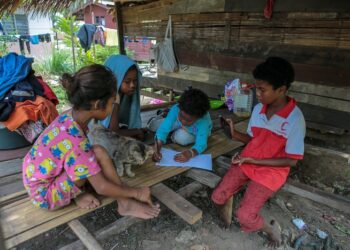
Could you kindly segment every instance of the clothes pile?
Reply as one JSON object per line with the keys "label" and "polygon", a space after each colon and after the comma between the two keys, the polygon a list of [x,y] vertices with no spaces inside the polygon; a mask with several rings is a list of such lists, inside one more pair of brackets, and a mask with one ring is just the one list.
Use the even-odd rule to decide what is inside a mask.
{"label": "clothes pile", "polygon": [[48,125],[57,117],[58,113],[56,106],[59,102],[55,94],[41,76],[35,76],[31,66],[33,62],[33,58],[28,58],[14,53],[10,53],[0,59],[0,124],[4,126],[11,131],[15,131],[24,136],[31,143],[35,140],[44,129]]}

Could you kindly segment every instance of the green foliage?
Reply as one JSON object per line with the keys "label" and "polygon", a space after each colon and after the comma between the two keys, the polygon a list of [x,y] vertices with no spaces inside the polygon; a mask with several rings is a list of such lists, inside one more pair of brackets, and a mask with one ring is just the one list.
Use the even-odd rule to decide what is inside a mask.
{"label": "green foliage", "polygon": [[69,51],[65,50],[59,50],[61,51],[54,50],[51,56],[50,56],[43,60],[39,61],[35,61],[33,65],[33,69],[40,74],[47,76],[52,75],[60,75],[66,72],[71,73],[73,72],[73,64],[71,58],[71,54]]}
{"label": "green foliage", "polygon": [[49,83],[50,88],[53,90],[59,100],[59,104],[58,104],[57,108],[60,114],[63,110],[63,108],[70,104],[67,98],[66,93],[64,89],[61,84],[51,84]]}
{"label": "green foliage", "polygon": [[[64,39],[63,41],[66,46],[71,47],[72,47],[72,33],[75,34],[79,29],[79,27],[75,21],[75,16],[71,17],[66,17],[68,18],[58,16],[54,16],[54,26],[53,31],[58,33],[62,33],[64,35]],[[75,44],[78,44],[78,40],[76,36],[74,36],[73,35]],[[73,22],[73,31],[71,28],[71,22]]]}
{"label": "green foliage", "polygon": [[0,57],[4,56],[4,55],[8,54],[9,50],[8,49],[7,43],[4,41],[0,41]]}

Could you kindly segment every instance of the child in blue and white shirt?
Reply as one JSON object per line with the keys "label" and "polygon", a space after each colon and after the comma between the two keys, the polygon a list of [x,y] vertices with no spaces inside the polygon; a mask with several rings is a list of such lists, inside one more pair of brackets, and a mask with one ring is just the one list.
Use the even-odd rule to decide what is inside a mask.
{"label": "child in blue and white shirt", "polygon": [[191,158],[203,152],[207,147],[207,140],[211,134],[212,126],[212,121],[209,113],[210,105],[208,96],[200,90],[191,88],[183,92],[177,104],[173,106],[159,127],[156,132],[156,137],[155,146],[156,150],[153,157],[155,161],[159,161],[162,157],[160,150],[164,143],[165,145],[168,134],[173,131],[171,138],[174,143],[184,146],[194,143],[194,144],[190,149],[183,151],[175,156],[174,160],[180,162],[186,162]]}

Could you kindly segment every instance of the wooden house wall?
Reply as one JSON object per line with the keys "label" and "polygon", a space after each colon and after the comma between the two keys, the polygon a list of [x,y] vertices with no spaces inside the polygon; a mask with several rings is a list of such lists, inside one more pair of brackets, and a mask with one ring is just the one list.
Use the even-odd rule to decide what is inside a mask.
{"label": "wooden house wall", "polygon": [[269,56],[280,56],[286,58],[294,65],[296,73],[296,81],[290,92],[309,114],[307,119],[346,129],[350,127],[350,1],[342,0],[333,1],[325,0],[310,0],[297,2],[290,0],[276,1],[274,11],[271,19],[267,19],[262,15],[266,0],[241,0],[237,1],[229,0],[160,0],[143,5],[123,8],[123,19],[125,35],[132,36],[143,36],[156,37],[159,41],[164,37],[168,16],[172,14],[174,47],[181,66],[180,71],[176,73],[167,74],[159,72],[158,79],[145,79],[144,85],[151,86],[162,86],[180,90],[190,85],[204,89],[212,98],[223,92],[223,85],[230,79],[237,77],[247,81],[253,81],[251,72],[255,66]]}

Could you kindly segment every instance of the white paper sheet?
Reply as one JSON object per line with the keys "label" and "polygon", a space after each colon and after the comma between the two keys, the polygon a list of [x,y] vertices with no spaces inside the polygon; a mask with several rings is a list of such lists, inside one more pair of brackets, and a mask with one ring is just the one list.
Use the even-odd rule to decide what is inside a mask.
{"label": "white paper sheet", "polygon": [[162,160],[161,158],[160,162],[156,163],[157,166],[172,167],[191,167],[203,169],[212,171],[212,159],[211,154],[201,154],[196,156],[192,158],[187,162],[183,163],[177,162],[174,160],[174,156],[180,152],[173,150],[165,148],[161,148]]}

